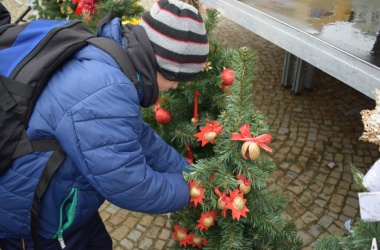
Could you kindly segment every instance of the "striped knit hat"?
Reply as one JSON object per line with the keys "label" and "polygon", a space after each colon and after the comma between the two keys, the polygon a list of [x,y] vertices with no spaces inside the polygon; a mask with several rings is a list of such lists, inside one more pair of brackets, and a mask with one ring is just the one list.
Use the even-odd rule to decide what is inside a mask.
{"label": "striped knit hat", "polygon": [[143,26],[151,42],[155,55],[158,67],[158,71],[167,79],[173,81],[188,81],[195,80],[198,74],[202,69],[207,59],[209,51],[209,45],[203,21],[196,8],[183,2],[176,0],[158,0],[152,7],[149,12],[146,12],[142,17],[140,25]]}

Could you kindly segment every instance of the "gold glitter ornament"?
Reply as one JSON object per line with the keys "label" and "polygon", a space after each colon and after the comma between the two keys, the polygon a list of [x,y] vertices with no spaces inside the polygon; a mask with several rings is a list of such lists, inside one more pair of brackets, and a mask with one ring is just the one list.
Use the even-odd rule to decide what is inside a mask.
{"label": "gold glitter ornament", "polygon": [[212,69],[211,62],[212,61],[207,60],[203,68],[202,67],[202,72],[211,70]]}

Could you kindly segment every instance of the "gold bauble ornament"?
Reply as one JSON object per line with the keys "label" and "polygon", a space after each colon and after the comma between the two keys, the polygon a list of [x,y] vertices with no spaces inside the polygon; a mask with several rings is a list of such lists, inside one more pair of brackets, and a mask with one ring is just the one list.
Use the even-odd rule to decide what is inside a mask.
{"label": "gold bauble ornament", "polygon": [[242,146],[242,155],[245,159],[249,159],[254,160],[258,159],[260,155],[260,148],[257,143],[253,142],[244,142]]}
{"label": "gold bauble ornament", "polygon": [[215,139],[216,135],[216,133],[214,132],[207,132],[205,133],[204,134],[204,139],[210,142],[211,141]]}
{"label": "gold bauble ornament", "polygon": [[230,86],[223,86],[223,88],[222,89],[225,94],[230,94],[231,93],[230,88]]}
{"label": "gold bauble ornament", "polygon": [[226,204],[225,200],[224,202],[221,196],[218,201],[218,208],[222,210],[225,208]]}
{"label": "gold bauble ornament", "polygon": [[190,196],[194,198],[198,198],[200,195],[201,194],[199,189],[196,187],[192,187],[190,190]]}
{"label": "gold bauble ornament", "polygon": [[193,117],[191,120],[191,124],[195,126],[197,122],[197,119]]}
{"label": "gold bauble ornament", "polygon": [[195,245],[200,246],[202,243],[202,238],[198,236],[194,236],[193,240],[192,240]]}
{"label": "gold bauble ornament", "polygon": [[212,225],[214,221],[213,217],[210,216],[210,217],[205,218],[203,222],[206,227],[208,227],[212,226]]}
{"label": "gold bauble ornament", "polygon": [[240,183],[239,188],[240,191],[244,194],[245,194],[249,193],[251,189],[251,185],[250,184],[246,185],[244,183]]}
{"label": "gold bauble ornament", "polygon": [[238,196],[234,198],[233,205],[234,208],[239,211],[243,210],[245,206],[245,205],[243,200],[244,199],[239,196]]}
{"label": "gold bauble ornament", "polygon": [[186,237],[185,233],[181,230],[180,229],[177,233],[177,237],[178,241],[182,241],[186,239]]}

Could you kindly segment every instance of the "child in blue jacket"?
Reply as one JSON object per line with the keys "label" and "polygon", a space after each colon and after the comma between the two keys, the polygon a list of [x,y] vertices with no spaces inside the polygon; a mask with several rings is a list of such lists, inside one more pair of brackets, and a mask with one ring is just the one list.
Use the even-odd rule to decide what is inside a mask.
{"label": "child in blue jacket", "polygon": [[[149,107],[157,101],[159,92],[176,88],[179,82],[195,80],[207,60],[209,46],[203,21],[197,10],[192,6],[177,0],[160,0],[155,3],[150,10],[143,15],[140,25],[131,25],[121,26],[121,19],[115,18],[105,23],[98,31],[100,36],[113,39],[126,49],[138,75],[140,87],[136,88],[110,56],[94,46],[89,45],[78,52],[62,65],[52,76],[37,102],[26,132],[30,139],[47,138],[57,138],[67,156],[52,178],[42,199],[39,220],[37,248],[45,250],[58,249],[64,246],[68,249],[112,249],[112,242],[98,213],[99,207],[107,200],[119,207],[133,211],[156,214],[173,212],[182,209],[189,201],[189,187],[183,176],[189,163],[174,149],[153,132],[149,125],[142,121],[141,107]],[[16,159],[10,169],[0,176],[0,246],[3,250],[29,248],[33,248],[30,225],[33,194],[42,171],[52,152],[37,152]]]}

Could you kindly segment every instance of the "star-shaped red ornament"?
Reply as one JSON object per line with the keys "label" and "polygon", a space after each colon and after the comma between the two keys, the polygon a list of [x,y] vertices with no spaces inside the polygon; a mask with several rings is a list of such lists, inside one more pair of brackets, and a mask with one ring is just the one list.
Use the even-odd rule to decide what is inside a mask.
{"label": "star-shaped red ornament", "polygon": [[207,136],[211,134],[211,133],[215,133],[215,135],[220,134],[223,129],[223,125],[222,124],[218,124],[218,121],[214,119],[213,123],[208,122],[205,127],[200,127],[201,132],[194,134],[195,137],[199,137],[197,141],[201,141],[202,143],[202,147],[208,143],[209,142],[212,144],[214,144],[215,140],[215,136],[213,139],[211,139]]}
{"label": "star-shaped red ornament", "polygon": [[241,191],[237,189],[235,190],[230,192],[229,202],[226,204],[226,208],[230,209],[232,212],[232,218],[235,219],[240,220],[240,216],[246,217],[246,212],[249,212],[248,208],[245,205],[247,200],[243,198],[243,193],[239,192]]}
{"label": "star-shaped red ornament", "polygon": [[189,242],[187,242],[193,246],[191,247],[195,247],[202,248],[202,246],[207,244],[208,242],[209,241],[200,236],[192,234],[190,234],[189,237]]}
{"label": "star-shaped red ornament", "polygon": [[201,214],[201,218],[198,221],[197,229],[198,228],[200,228],[200,230],[206,229],[207,231],[209,227],[213,226],[216,219],[217,212],[211,210],[209,211]]}
{"label": "star-shaped red ornament", "polygon": [[188,233],[187,235],[187,231],[186,229],[182,229],[177,223],[174,227],[174,232],[172,233],[175,240],[177,240],[179,242],[180,246],[187,246],[190,237]]}
{"label": "star-shaped red ornament", "polygon": [[202,202],[205,197],[203,193],[204,193],[204,189],[198,186],[197,187],[196,181],[191,181],[190,183],[189,181],[190,193],[190,202],[194,202],[194,207],[196,207],[198,203],[202,203]]}

